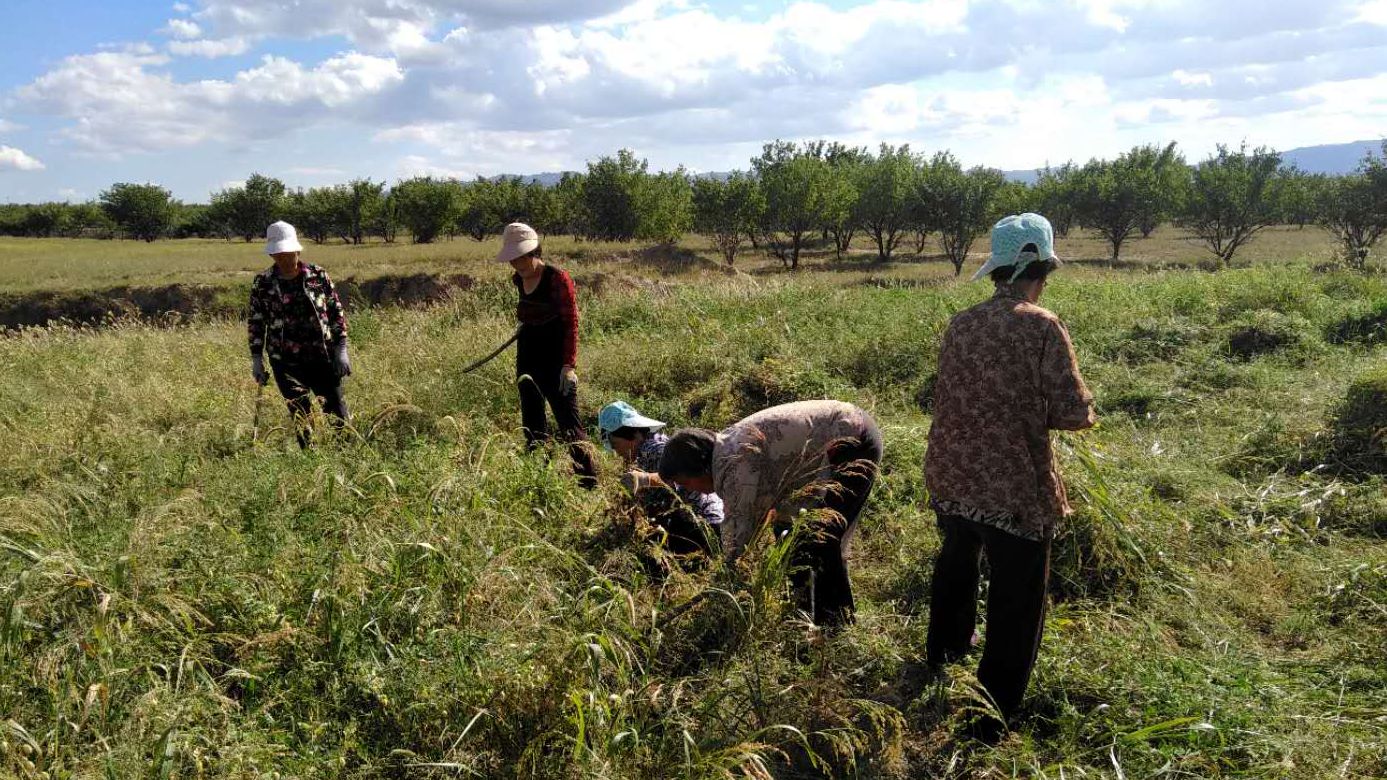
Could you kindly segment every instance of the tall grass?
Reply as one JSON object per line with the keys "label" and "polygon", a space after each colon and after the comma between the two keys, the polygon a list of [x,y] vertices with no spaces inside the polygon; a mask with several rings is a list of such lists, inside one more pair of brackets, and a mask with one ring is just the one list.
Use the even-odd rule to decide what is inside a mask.
{"label": "tall grass", "polygon": [[[916,404],[948,316],[986,294],[979,286],[860,283],[893,270],[691,280],[584,295],[583,406],[588,415],[616,396],[671,422],[721,426],[763,403],[829,394],[867,407],[884,425],[887,458],[852,554],[860,623],[829,635],[806,626],[786,603],[784,547],[764,547],[744,569],[668,567],[638,539],[618,489],[576,491],[561,452],[523,455],[510,368],[504,359],[465,377],[457,370],[510,332],[503,286],[427,311],[376,310],[355,316],[354,429],[300,453],[273,397],[258,435],[240,325],[214,322],[170,330],[129,324],[97,332],[53,327],[0,340],[0,775],[23,777],[1012,777],[1372,777],[1387,774],[1383,511],[1381,477],[1324,473],[1304,466],[1331,428],[1357,367],[1381,357],[1376,344],[1329,344],[1323,334],[1387,294],[1381,279],[1315,274],[1297,265],[1220,273],[1071,270],[1054,282],[1045,301],[1069,322],[1087,375],[1101,400],[1125,394],[1096,432],[1066,440],[1061,456],[1079,511],[1056,544],[1054,607],[1023,726],[994,748],[970,742],[958,726],[979,695],[966,668],[903,703],[891,694],[923,648],[929,569],[937,541],[920,474],[928,420]],[[1230,321],[1265,310],[1298,319],[1304,332],[1297,346],[1234,358],[1224,349]]]}

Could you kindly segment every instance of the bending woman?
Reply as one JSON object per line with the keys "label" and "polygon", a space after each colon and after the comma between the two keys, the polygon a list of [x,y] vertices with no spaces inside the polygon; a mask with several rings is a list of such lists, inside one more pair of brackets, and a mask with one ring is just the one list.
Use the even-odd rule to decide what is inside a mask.
{"label": "bending woman", "polygon": [[789,527],[800,510],[816,510],[792,555],[792,577],[799,605],[819,625],[834,626],[852,622],[855,607],[844,553],[856,529],[858,517],[879,471],[883,451],[880,432],[868,412],[850,404],[831,400],[794,402],[765,409],[718,433],[702,429],[686,429],[673,435],[660,460],[659,475],[665,481],[693,491],[718,494],[724,502],[725,517],[721,537],[727,558],[736,559],[773,509],[778,531]]}
{"label": "bending woman", "polygon": [[676,486],[672,490],[658,476],[659,463],[670,438],[662,432],[666,423],[644,416],[623,400],[606,405],[599,413],[599,429],[606,445],[621,457],[627,470],[621,480],[637,500],[651,522],[665,533],[667,550],[677,555],[713,554],[719,527],[723,520],[723,503],[718,495],[688,491]]}

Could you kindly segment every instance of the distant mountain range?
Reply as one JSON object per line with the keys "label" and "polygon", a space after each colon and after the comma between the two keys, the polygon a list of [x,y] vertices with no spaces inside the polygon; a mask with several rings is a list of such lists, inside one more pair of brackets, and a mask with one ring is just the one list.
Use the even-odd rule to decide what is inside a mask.
{"label": "distant mountain range", "polygon": [[[1283,162],[1307,173],[1343,174],[1352,172],[1368,152],[1382,153],[1383,140],[1368,140],[1341,144],[1323,145],[1296,148],[1282,152]],[[1033,183],[1038,177],[1040,169],[1005,171],[1006,176],[1012,180]]]}
{"label": "distant mountain range", "polygon": [[[1283,161],[1309,173],[1342,174],[1352,172],[1368,152],[1382,153],[1383,140],[1364,140],[1350,143],[1301,147],[1282,152]],[[558,183],[564,173],[546,172],[520,176],[525,182],[538,182],[547,186],[552,186]],[[1005,171],[1006,176],[1012,180],[1033,183],[1038,177],[1039,169]],[[708,172],[698,175],[724,179],[728,174],[724,172]]]}

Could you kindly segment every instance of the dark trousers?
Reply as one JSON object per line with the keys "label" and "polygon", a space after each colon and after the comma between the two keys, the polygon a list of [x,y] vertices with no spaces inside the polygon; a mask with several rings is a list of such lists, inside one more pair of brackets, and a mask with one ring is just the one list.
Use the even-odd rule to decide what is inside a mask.
{"label": "dark trousers", "polygon": [[800,609],[813,617],[814,624],[824,626],[840,626],[854,621],[855,604],[845,557],[846,549],[856,529],[858,518],[873,485],[883,456],[882,442],[879,430],[873,425],[858,438],[838,442],[829,452],[831,475],[821,506],[826,511],[816,513],[792,554],[792,581]]}
{"label": "dark trousers", "polygon": [[976,677],[1006,717],[1015,713],[1025,693],[1042,638],[1049,572],[1050,542],[1029,540],[965,518],[945,515],[938,518],[943,540],[934,569],[926,654],[931,663],[940,664],[956,660],[968,652],[975,627],[981,556],[985,550],[990,568],[984,651]]}
{"label": "dark trousers", "polygon": [[545,403],[552,409],[561,439],[568,443],[574,470],[582,487],[595,488],[597,484],[595,463],[587,442],[588,438],[580,416],[576,391],[566,395],[560,392],[559,381],[560,365],[530,367],[518,366],[517,377],[520,398],[522,423],[528,450],[532,450],[551,439]]}
{"label": "dark trousers", "polygon": [[344,397],[340,377],[331,361],[304,363],[288,363],[271,361],[272,372],[277,386],[286,401],[300,447],[307,448],[311,442],[311,428],[310,421],[312,396],[318,396],[324,412],[334,417],[334,424],[341,428],[349,419],[349,411]]}

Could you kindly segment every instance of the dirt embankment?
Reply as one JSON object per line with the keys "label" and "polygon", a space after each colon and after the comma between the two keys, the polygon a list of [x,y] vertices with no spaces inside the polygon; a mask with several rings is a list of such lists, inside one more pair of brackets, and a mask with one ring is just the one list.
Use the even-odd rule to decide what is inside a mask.
{"label": "dirt embankment", "polygon": [[[236,316],[244,312],[246,290],[206,285],[174,284],[154,287],[117,287],[95,290],[56,292],[52,291],[0,294],[0,331],[60,323],[95,326],[131,319],[170,323],[184,322],[200,316]],[[437,303],[474,286],[475,278],[465,275],[440,276],[421,274],[377,277],[363,280],[348,277],[336,285],[347,309],[379,306],[398,306],[415,307]]]}

